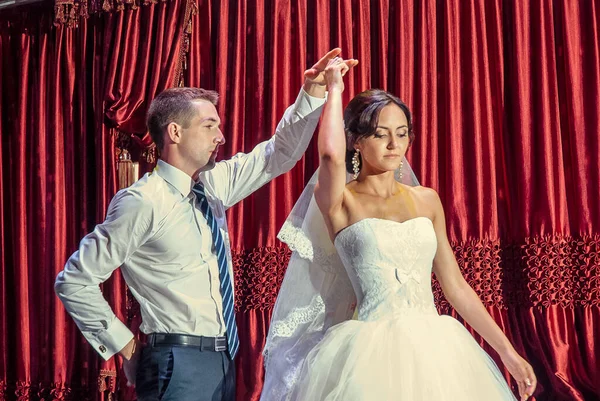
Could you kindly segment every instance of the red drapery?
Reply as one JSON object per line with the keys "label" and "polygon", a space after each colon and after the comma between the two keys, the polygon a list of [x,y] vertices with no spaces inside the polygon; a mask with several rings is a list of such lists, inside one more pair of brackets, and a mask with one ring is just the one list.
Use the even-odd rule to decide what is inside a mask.
{"label": "red drapery", "polygon": [[32,395],[42,398],[60,397],[68,393],[83,395],[94,389],[97,376],[94,356],[83,345],[83,341],[53,293],[52,282],[57,270],[82,234],[96,219],[93,206],[96,202],[97,192],[94,168],[96,157],[94,150],[93,118],[87,94],[91,85],[85,70],[90,54],[84,51],[75,54],[72,49],[77,47],[88,31],[55,31],[52,14],[42,8],[35,7],[25,11],[9,12],[0,22],[1,97],[0,118],[0,135],[2,139],[2,210],[1,291],[2,315],[0,319],[0,347],[2,351],[0,398],[26,400]]}
{"label": "red drapery", "polygon": [[[92,229],[95,223],[103,219],[109,200],[116,191],[115,144],[149,143],[145,130],[144,114],[149,102],[158,93],[179,83],[187,46],[189,22],[197,7],[193,1],[174,0],[140,7],[129,7],[121,12],[96,14],[79,21],[77,29],[61,25],[55,26],[53,9],[44,5],[12,10],[0,17],[0,51],[2,74],[2,110],[0,114],[0,135],[2,139],[2,260],[2,310],[0,342],[3,357],[0,380],[0,399],[79,399],[112,398],[118,388],[121,396],[132,398],[133,391],[125,386],[114,359],[104,363],[90,350],[53,293],[53,280],[68,256],[75,250],[80,238]],[[121,319],[135,325],[123,280],[117,272],[103,287],[105,296]],[[153,149],[147,149],[143,162],[151,159]]]}
{"label": "red drapery", "polygon": [[[194,21],[186,83],[214,88],[222,94],[220,110],[228,137],[225,154],[246,150],[271,133],[284,106],[293,100],[303,69],[331,47],[340,46],[345,56],[359,59],[361,63],[351,74],[346,85],[346,99],[369,87],[380,87],[398,94],[414,110],[417,138],[408,156],[422,183],[438,190],[446,209],[449,232],[461,267],[486,304],[490,312],[524,355],[530,359],[540,378],[539,400],[600,400],[600,356],[597,339],[600,335],[600,241],[599,128],[599,2],[562,1],[507,2],[497,1],[378,1],[202,2]],[[284,270],[287,253],[274,236],[317,163],[314,145],[300,165],[229,212],[229,223],[239,267],[236,271],[240,331],[246,336],[238,362],[238,400],[258,400],[262,381],[261,351],[272,305]],[[441,310],[449,312],[438,285],[434,287]]]}
{"label": "red drapery", "polygon": [[[421,182],[438,190],[446,209],[449,232],[460,266],[492,314],[517,347],[531,361],[541,382],[536,400],[600,400],[600,119],[600,25],[600,2],[567,0],[519,2],[486,1],[349,1],[298,0],[270,2],[200,0],[196,14],[192,3],[172,1],[81,19],[77,29],[51,26],[51,13],[44,10],[8,20],[0,17],[0,102],[1,240],[0,400],[59,399],[67,392],[74,399],[95,398],[98,369],[103,369],[102,384],[126,400],[131,398],[113,364],[100,365],[52,293],[53,278],[82,236],[104,215],[106,205],[115,190],[114,149],[118,131],[136,158],[147,152],[142,117],[150,100],[160,90],[178,83],[215,89],[221,93],[220,111],[228,141],[223,156],[246,150],[270,136],[284,109],[294,98],[302,80],[302,71],[330,48],[340,45],[344,55],[361,60],[346,85],[346,99],[368,87],[380,87],[398,94],[414,110],[417,138],[408,156]],[[258,400],[262,383],[262,350],[271,312],[289,253],[274,237],[318,161],[313,145],[293,172],[277,179],[228,212],[235,257],[237,307],[242,346],[238,362],[238,400]],[[138,316],[118,275],[104,289],[120,317],[134,325]],[[440,309],[451,313],[436,284],[434,288]]]}

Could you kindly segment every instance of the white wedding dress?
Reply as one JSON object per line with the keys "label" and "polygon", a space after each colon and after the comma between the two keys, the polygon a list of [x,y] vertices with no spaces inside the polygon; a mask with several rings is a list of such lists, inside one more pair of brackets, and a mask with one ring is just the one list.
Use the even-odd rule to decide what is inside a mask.
{"label": "white wedding dress", "polygon": [[374,218],[368,218],[348,226],[337,235],[334,244],[348,274],[357,298],[358,320],[349,320],[330,327],[321,340],[305,359],[289,399],[299,401],[373,401],[388,400],[411,401],[477,401],[516,400],[507,383],[494,362],[460,323],[452,317],[439,315],[434,305],[431,283],[432,262],[435,255],[437,242],[432,223],[428,218],[418,217],[402,223]]}

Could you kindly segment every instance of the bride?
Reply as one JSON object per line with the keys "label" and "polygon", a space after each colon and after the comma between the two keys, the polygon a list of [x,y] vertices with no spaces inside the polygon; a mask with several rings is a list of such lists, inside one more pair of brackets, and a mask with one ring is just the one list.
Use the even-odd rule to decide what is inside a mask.
{"label": "bride", "polygon": [[[531,366],[518,354],[462,276],[447,238],[444,211],[436,191],[418,185],[404,155],[414,139],[410,109],[396,97],[382,90],[368,90],[357,95],[342,113],[343,76],[348,67],[338,58],[331,61],[325,71],[329,94],[322,119],[318,140],[320,167],[296,205],[279,235],[294,251],[275,307],[265,350],[265,382],[261,400],[344,401],[385,400],[418,401],[515,400],[513,393],[493,361],[459,322],[449,316],[440,316],[435,308],[431,285],[431,271],[435,273],[448,300],[456,310],[498,353],[507,369],[516,380],[521,400],[526,400],[534,392],[537,381]],[[350,319],[356,308],[357,320]]]}

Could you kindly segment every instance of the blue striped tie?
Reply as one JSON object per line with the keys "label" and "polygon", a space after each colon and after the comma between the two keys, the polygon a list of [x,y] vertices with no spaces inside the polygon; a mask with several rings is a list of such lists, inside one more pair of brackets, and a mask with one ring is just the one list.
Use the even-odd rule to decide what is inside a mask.
{"label": "blue striped tie", "polygon": [[233,286],[229,272],[228,267],[225,244],[219,228],[209,205],[205,194],[204,187],[200,184],[196,184],[193,188],[193,192],[196,194],[200,208],[207,221],[208,225],[211,229],[214,248],[217,257],[219,269],[220,287],[223,305],[223,316],[226,326],[228,346],[228,352],[231,359],[234,358],[239,348],[239,342],[234,310]]}

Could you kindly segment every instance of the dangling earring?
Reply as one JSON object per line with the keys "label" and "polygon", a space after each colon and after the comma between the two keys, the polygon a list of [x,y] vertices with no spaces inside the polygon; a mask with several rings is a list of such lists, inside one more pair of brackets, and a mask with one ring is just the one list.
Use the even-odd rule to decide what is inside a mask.
{"label": "dangling earring", "polygon": [[402,180],[403,176],[403,170],[402,172],[403,166],[403,159],[400,164],[399,171],[399,177],[400,181]]}
{"label": "dangling earring", "polygon": [[359,174],[360,170],[359,150],[357,148],[352,158],[353,174],[354,172],[353,179],[357,179]]}

